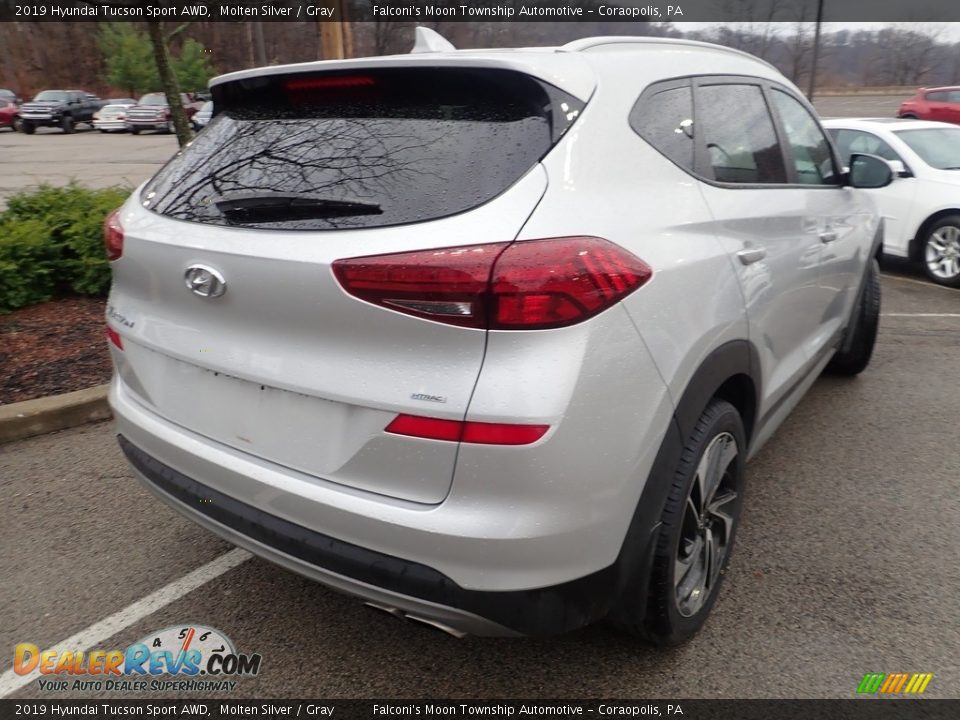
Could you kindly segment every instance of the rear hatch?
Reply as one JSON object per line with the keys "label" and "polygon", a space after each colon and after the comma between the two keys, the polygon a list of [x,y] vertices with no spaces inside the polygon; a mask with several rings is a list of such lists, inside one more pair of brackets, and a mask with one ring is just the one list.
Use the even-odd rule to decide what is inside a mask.
{"label": "rear hatch", "polygon": [[[323,480],[420,503],[441,503],[450,487],[458,444],[385,433],[384,428],[400,413],[462,421],[483,360],[486,330],[442,324],[368,303],[346,294],[331,271],[337,259],[514,240],[548,185],[539,160],[558,142],[584,103],[532,76],[509,70],[471,67],[386,68],[248,77],[214,87],[216,118],[127,204],[119,217],[125,234],[123,256],[115,262],[109,316],[123,337],[124,353],[117,353],[118,372],[142,403],[170,421],[223,444]],[[226,291],[217,297],[202,297],[209,285],[188,289],[185,272],[199,265],[201,282],[211,271],[224,280]]]}

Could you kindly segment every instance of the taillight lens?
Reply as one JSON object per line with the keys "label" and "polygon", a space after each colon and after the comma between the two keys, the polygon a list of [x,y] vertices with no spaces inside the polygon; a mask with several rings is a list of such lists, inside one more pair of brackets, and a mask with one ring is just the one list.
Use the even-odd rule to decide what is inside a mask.
{"label": "taillight lens", "polygon": [[522,445],[534,443],[546,434],[549,425],[536,425],[472,422],[458,421],[408,415],[399,415],[386,427],[386,432],[407,436],[438,440],[479,444],[508,445]]}
{"label": "taillight lens", "polygon": [[105,220],[103,227],[105,252],[108,260],[114,261],[120,258],[123,252],[124,235],[122,226],[119,219],[119,209],[110,213]]}
{"label": "taillight lens", "polygon": [[109,342],[119,349],[123,351],[123,346],[122,339],[120,335],[117,331],[112,328],[108,326],[106,329],[106,336]]}
{"label": "taillight lens", "polygon": [[583,321],[608,308],[649,280],[653,271],[643,261],[617,245],[598,237],[568,237],[468,246],[339,260],[333,263],[333,272],[345,291],[363,300],[409,314],[459,326],[503,330],[527,330],[563,327]]}

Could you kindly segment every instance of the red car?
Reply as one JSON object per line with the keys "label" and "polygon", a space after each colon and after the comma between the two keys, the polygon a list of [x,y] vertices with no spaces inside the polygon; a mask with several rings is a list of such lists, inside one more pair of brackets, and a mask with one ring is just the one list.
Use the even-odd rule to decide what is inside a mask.
{"label": "red car", "polygon": [[902,103],[897,115],[901,118],[913,118],[946,122],[960,124],[960,87],[920,88],[914,97]]}
{"label": "red car", "polygon": [[0,91],[0,128],[10,128],[15,131],[19,129],[20,122],[19,115],[19,107],[13,94],[6,94],[6,91]]}

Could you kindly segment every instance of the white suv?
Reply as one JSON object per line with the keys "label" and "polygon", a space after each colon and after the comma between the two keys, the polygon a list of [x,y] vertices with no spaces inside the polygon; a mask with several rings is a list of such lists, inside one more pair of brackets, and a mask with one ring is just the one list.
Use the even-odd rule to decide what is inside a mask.
{"label": "white suv", "polygon": [[435,41],[412,55],[262,68],[225,75],[211,82],[216,114],[209,126],[106,222],[106,243],[115,270],[107,317],[116,371],[110,395],[122,448],[145,486],[197,523],[252,552],[400,615],[460,633],[552,635],[606,617],[658,644],[681,642],[703,624],[732,548],[743,495],[744,467],[825,367],[856,374],[868,364],[877,327],[879,290],[875,260],[882,236],[874,204],[859,189],[891,182],[890,167],[879,157],[857,156],[845,174],[808,103],[776,70],[747,54],[703,43],[602,37],[553,48],[437,52]]}

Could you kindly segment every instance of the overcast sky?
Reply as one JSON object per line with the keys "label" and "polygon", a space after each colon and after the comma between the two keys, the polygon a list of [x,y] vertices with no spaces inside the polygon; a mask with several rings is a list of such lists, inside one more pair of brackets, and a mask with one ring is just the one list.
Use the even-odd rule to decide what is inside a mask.
{"label": "overcast sky", "polygon": [[[823,32],[831,32],[844,29],[851,30],[878,30],[893,25],[906,26],[915,25],[918,31],[930,33],[936,33],[938,38],[944,41],[960,41],[960,22],[924,23],[897,23],[875,22],[828,22],[823,24]],[[706,29],[717,24],[713,23],[683,22],[676,25],[682,30]],[[777,25],[782,25],[785,31],[790,32],[793,27],[794,23],[773,23]]]}

